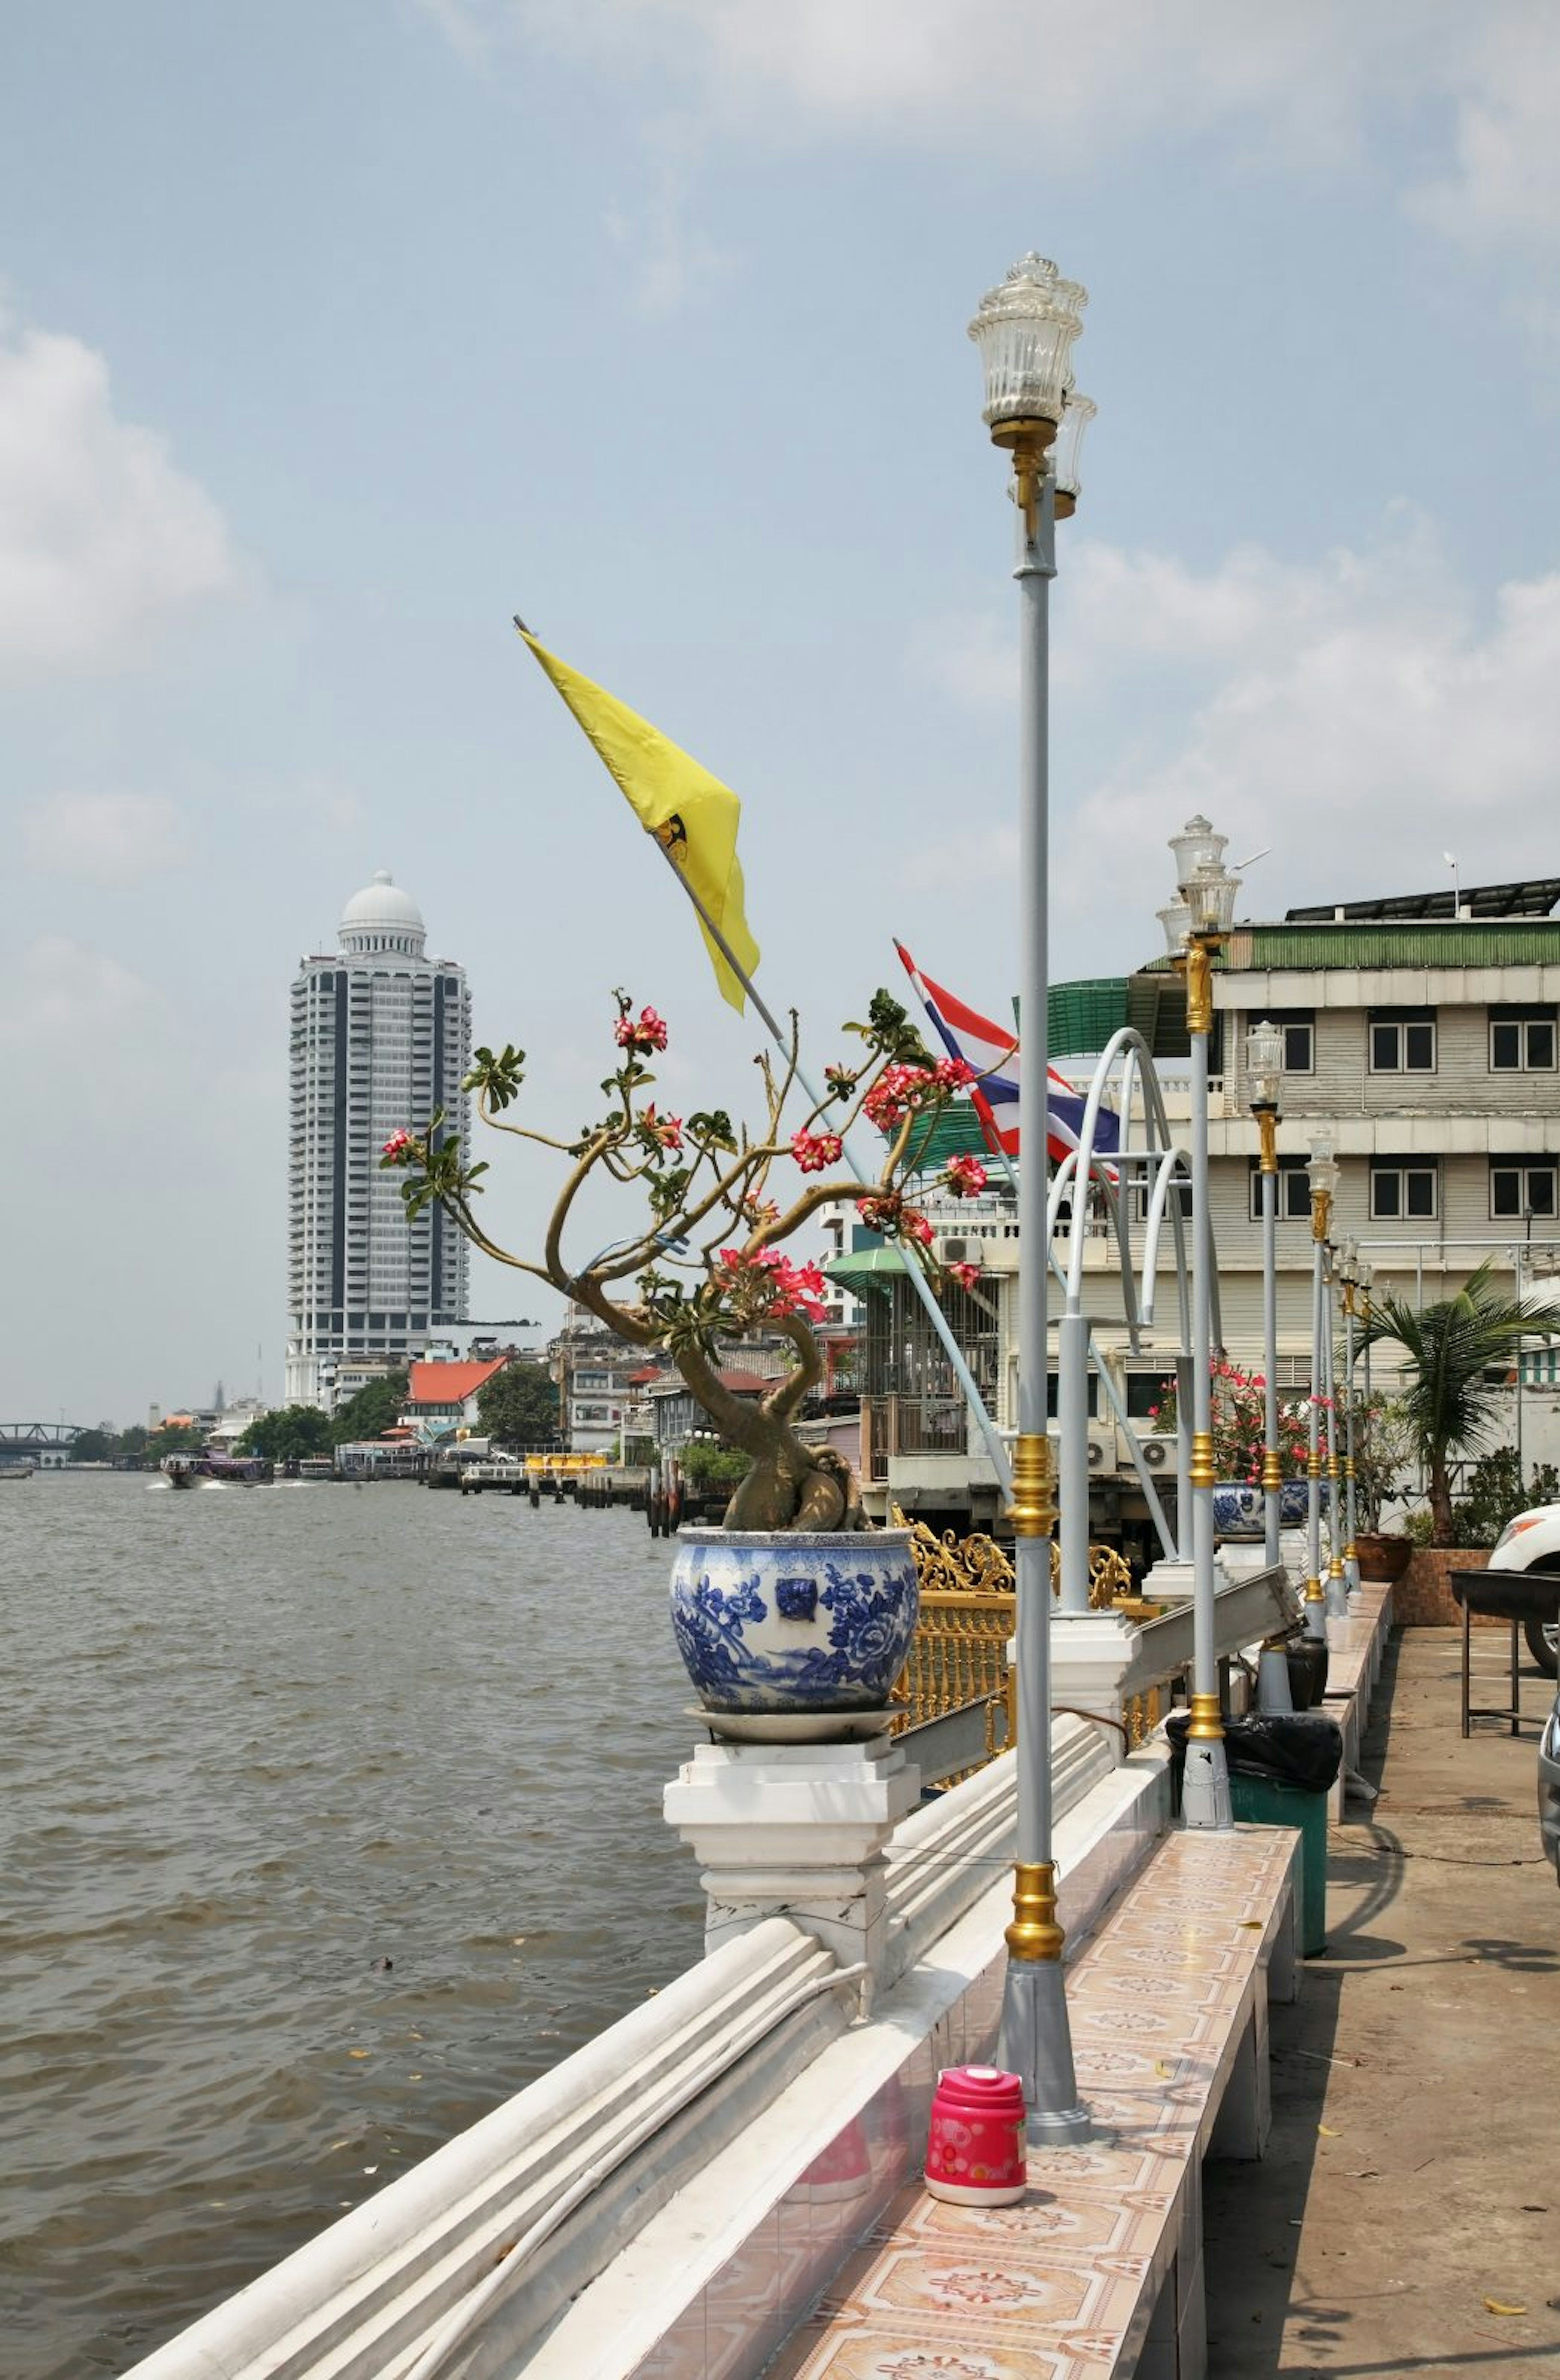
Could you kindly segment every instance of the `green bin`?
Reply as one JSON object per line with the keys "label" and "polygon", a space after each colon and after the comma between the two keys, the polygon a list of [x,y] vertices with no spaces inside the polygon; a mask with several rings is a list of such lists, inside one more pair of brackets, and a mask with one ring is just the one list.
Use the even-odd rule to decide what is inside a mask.
{"label": "green bin", "polygon": [[1311,1956],[1324,1949],[1326,1937],[1327,1791],[1312,1791],[1290,1783],[1233,1771],[1229,1777],[1232,1815],[1238,1820],[1297,1829],[1301,1835],[1300,1923],[1302,1955]]}

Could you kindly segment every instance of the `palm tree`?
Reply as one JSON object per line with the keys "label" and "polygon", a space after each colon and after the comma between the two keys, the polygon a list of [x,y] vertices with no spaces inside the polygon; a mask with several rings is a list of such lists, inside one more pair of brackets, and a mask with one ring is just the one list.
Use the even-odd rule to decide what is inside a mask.
{"label": "palm tree", "polygon": [[1485,1377],[1491,1369],[1507,1367],[1526,1334],[1542,1331],[1547,1337],[1556,1326],[1555,1309],[1543,1300],[1507,1295],[1491,1277],[1491,1261],[1485,1261],[1456,1295],[1417,1308],[1400,1298],[1389,1297],[1376,1304],[1363,1335],[1365,1342],[1395,1342],[1405,1351],[1401,1405],[1427,1475],[1434,1546],[1447,1547],[1455,1541],[1448,1463],[1456,1453],[1483,1445],[1491,1434],[1505,1385]]}

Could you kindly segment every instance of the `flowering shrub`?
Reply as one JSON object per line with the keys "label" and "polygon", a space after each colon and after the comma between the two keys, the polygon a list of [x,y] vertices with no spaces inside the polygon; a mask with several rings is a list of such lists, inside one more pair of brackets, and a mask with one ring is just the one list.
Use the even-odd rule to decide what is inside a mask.
{"label": "flowering shrub", "polygon": [[[1265,1377],[1245,1371],[1219,1357],[1210,1361],[1211,1418],[1215,1474],[1220,1481],[1261,1485],[1265,1436]],[[1277,1450],[1284,1479],[1305,1476],[1309,1446],[1309,1399],[1278,1402]],[[1160,1402],[1149,1410],[1155,1434],[1175,1433],[1178,1423],[1178,1384],[1172,1378],[1162,1384]],[[1328,1399],[1316,1400],[1324,1439]]]}
{"label": "flowering shrub", "polygon": [[[780,1119],[796,1088],[795,1018],[784,1068],[759,1060],[768,1109],[761,1128],[751,1135],[721,1110],[667,1114],[647,1096],[655,1079],[644,1061],[668,1048],[667,1021],[618,991],[612,1038],[620,1062],[602,1085],[609,1109],[573,1138],[557,1138],[507,1119],[524,1087],[524,1051],[478,1048],[466,1083],[485,1124],[562,1157],[569,1169],[538,1261],[519,1257],[496,1244],[477,1217],[486,1164],[473,1163],[439,1112],[420,1133],[402,1129],[383,1145],[381,1165],[400,1171],[409,1216],[436,1201],[477,1247],[498,1261],[549,1282],[637,1347],[664,1348],[723,1438],[753,1458],[726,1517],[733,1528],[823,1528],[863,1524],[854,1481],[840,1455],[801,1446],[791,1423],[824,1367],[813,1326],[825,1317],[827,1285],[817,1265],[795,1263],[780,1246],[825,1206],[852,1198],[864,1220],[934,1276],[973,1286],[976,1267],[939,1268],[931,1257],[932,1224],[901,1191],[913,1125],[942,1108],[975,1077],[964,1061],[931,1059],[901,1006],[879,990],[864,1024],[847,1026],[866,1047],[863,1063],[829,1065],[824,1096],[789,1130]],[[577,1196],[593,1177],[635,1191],[648,1213],[638,1230],[578,1267],[563,1247]],[[720,1378],[721,1342],[764,1328],[791,1340],[795,1366],[756,1403],[734,1395]],[[863,1116],[889,1135],[888,1154],[874,1180],[839,1172],[848,1131]],[[987,1178],[976,1159],[962,1156],[949,1162],[941,1184],[961,1197],[976,1195]]]}

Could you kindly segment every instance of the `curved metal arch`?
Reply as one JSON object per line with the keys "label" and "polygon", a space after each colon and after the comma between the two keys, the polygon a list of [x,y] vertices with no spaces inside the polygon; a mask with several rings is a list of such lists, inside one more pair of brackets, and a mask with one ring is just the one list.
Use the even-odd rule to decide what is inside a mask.
{"label": "curved metal arch", "polygon": [[[1136,1028],[1125,1026],[1113,1035],[1095,1062],[1087,1090],[1077,1147],[1061,1159],[1051,1184],[1046,1211],[1048,1243],[1053,1239],[1063,1198],[1070,1196],[1072,1225],[1066,1273],[1051,1252],[1051,1267],[1067,1293],[1058,1329],[1058,1418],[1061,1439],[1061,1594],[1064,1611],[1082,1612],[1087,1607],[1087,1470],[1086,1375],[1091,1354],[1127,1436],[1160,1541],[1168,1555],[1177,1551],[1139,1441],[1096,1349],[1082,1307],[1084,1234],[1082,1213],[1096,1184],[1116,1245],[1125,1330],[1133,1353],[1154,1322],[1160,1244],[1167,1206],[1170,1213],[1179,1342],[1178,1367],[1184,1402],[1192,1325],[1192,1289],[1186,1218],[1170,1191],[1179,1180],[1192,1180],[1191,1151],[1172,1138],[1167,1103],[1149,1045]],[[1145,1188],[1145,1221],[1141,1276],[1132,1266],[1131,1225],[1119,1194],[1124,1181],[1141,1173]],[[1098,1120],[1112,1077],[1119,1072],[1118,1148],[1105,1156],[1095,1150]],[[1223,1341],[1215,1269],[1211,1268],[1210,1302],[1216,1339]],[[1178,1452],[1184,1508],[1189,1440],[1183,1427]]]}

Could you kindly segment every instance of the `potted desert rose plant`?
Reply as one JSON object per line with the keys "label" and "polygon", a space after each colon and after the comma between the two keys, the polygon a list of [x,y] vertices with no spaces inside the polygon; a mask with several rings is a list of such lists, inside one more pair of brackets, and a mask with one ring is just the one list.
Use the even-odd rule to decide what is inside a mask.
{"label": "potted desert rose plant", "polygon": [[[1215,1531],[1221,1539],[1259,1541],[1264,1534],[1263,1463],[1265,1442],[1265,1378],[1232,1364],[1221,1355],[1210,1361],[1211,1415],[1215,1484],[1214,1490]],[[1277,1411],[1277,1447],[1281,1470],[1280,1517],[1283,1526],[1296,1526],[1306,1518],[1308,1487],[1309,1400],[1280,1401]],[[1175,1433],[1178,1422],[1177,1386],[1171,1379],[1164,1383],[1159,1404],[1149,1414],[1155,1433]],[[1326,1399],[1316,1400],[1324,1444]],[[1329,1485],[1324,1479],[1321,1491],[1325,1504]]]}
{"label": "potted desert rose plant", "polygon": [[[828,1067],[823,1099],[798,1098],[795,1016],[784,1062],[759,1058],[763,1118],[751,1133],[720,1109],[673,1115],[656,1103],[651,1062],[669,1043],[665,1020],[616,992],[615,1068],[603,1081],[606,1112],[574,1136],[552,1135],[514,1120],[524,1077],[524,1051],[478,1048],[467,1079],[481,1123],[559,1159],[564,1177],[538,1257],[522,1257],[496,1244],[478,1217],[485,1172],[436,1113],[421,1131],[398,1131],[384,1147],[381,1164],[399,1171],[409,1217],[436,1201],[477,1247],[494,1260],[550,1284],[637,1349],[664,1352],[723,1439],[750,1459],[719,1527],[682,1530],[671,1587],[678,1645],[707,1710],[727,1715],[811,1714],[816,1722],[885,1707],[914,1628],[917,1593],[908,1530],[871,1528],[851,1467],[835,1450],[804,1444],[795,1420],[825,1367],[816,1332],[827,1287],[817,1267],[789,1257],[785,1246],[825,1206],[853,1200],[865,1222],[939,1281],[928,1220],[903,1194],[908,1160],[927,1120],[975,1078],[963,1061],[932,1059],[902,1008],[884,990],[874,995],[866,1023],[845,1028],[864,1044],[860,1062]],[[759,1330],[790,1341],[792,1367],[756,1404],[732,1393],[720,1379],[721,1349]],[[610,1183],[640,1204],[638,1226],[584,1262],[572,1244],[581,1194]],[[843,1165],[844,1137],[861,1119],[884,1135],[884,1161],[870,1179]],[[937,1185],[957,1196],[975,1196],[986,1182],[977,1159],[953,1158]],[[972,1287],[977,1267],[949,1266],[945,1276]]]}

